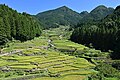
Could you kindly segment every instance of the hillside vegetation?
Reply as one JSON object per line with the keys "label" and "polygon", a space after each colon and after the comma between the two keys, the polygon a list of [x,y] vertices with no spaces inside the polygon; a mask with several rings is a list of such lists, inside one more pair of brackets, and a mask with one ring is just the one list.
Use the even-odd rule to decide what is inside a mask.
{"label": "hillside vegetation", "polygon": [[69,8],[65,6],[52,10],[40,13],[36,15],[36,19],[37,17],[39,21],[42,22],[42,23],[45,29],[46,28],[54,28],[59,26],[60,25],[76,25],[79,21],[81,19],[81,15],[80,17],[79,13],[76,12]]}
{"label": "hillside vegetation", "polygon": [[120,8],[119,6],[114,10],[113,14],[108,15],[107,17],[103,19],[100,22],[96,22],[86,23],[78,25],[78,29],[77,27],[73,32],[71,36],[71,40],[75,42],[77,42],[81,44],[85,44],[85,45],[89,46],[90,44],[97,49],[99,49],[103,51],[107,51],[110,50],[114,51],[112,55],[111,53],[111,57],[114,59],[120,59],[120,53],[119,55],[120,45],[119,47],[120,43],[119,45],[120,39],[120,32],[119,34],[120,30],[119,25],[120,24],[119,19],[120,21]]}
{"label": "hillside vegetation", "polygon": [[[0,61],[0,80],[119,80],[120,78],[120,53],[119,55],[120,49],[120,36],[119,32],[120,18],[120,6],[118,6],[113,12],[113,8],[108,8],[104,6],[99,6],[93,10],[89,13],[85,11],[80,14],[72,10],[65,6],[52,10],[40,13],[36,16],[32,16],[24,12],[19,14],[16,10],[14,10],[5,5],[0,5]],[[42,30],[41,24],[43,26],[45,30]],[[117,59],[119,60],[112,60]]]}
{"label": "hillside vegetation", "polygon": [[41,32],[41,27],[37,20],[36,20],[28,14],[24,12],[25,13],[20,14],[22,13],[18,13],[16,10],[12,10],[14,9],[7,7],[9,6],[3,5],[1,3],[0,8],[0,45],[1,45],[5,44],[8,40],[12,40],[13,38],[21,41],[24,41],[32,39],[35,37],[40,36]]}
{"label": "hillside vegetation", "polygon": [[[86,78],[91,74],[95,74],[98,72],[93,70],[93,68],[96,66],[85,59],[83,58],[79,58],[77,55],[79,54],[75,54],[78,50],[78,52],[82,51],[86,48],[84,45],[80,45],[76,43],[72,42],[66,39],[70,36],[66,35],[67,34],[72,32],[64,31],[69,29],[69,27],[60,26],[62,27],[58,28],[48,30],[44,30],[44,31],[41,37],[30,40],[22,43],[17,41],[8,43],[9,47],[3,48],[2,50],[3,54],[0,55],[0,68],[1,70],[0,79],[5,80],[15,80],[13,79],[20,80],[43,80],[67,80],[82,80]],[[97,51],[93,49],[89,49],[88,47],[88,52],[90,50],[96,53]],[[62,37],[58,36],[62,34]],[[49,40],[52,40],[52,42],[49,42]],[[75,48],[77,49],[75,53]],[[70,52],[72,51],[72,48],[74,52]],[[69,54],[72,53],[74,54]],[[64,45],[65,44],[67,45]],[[99,54],[99,51],[98,52]]]}
{"label": "hillside vegetation", "polygon": [[[83,16],[82,21],[81,19],[80,23],[83,22],[87,22],[96,21],[100,20],[104,18],[108,15],[113,13],[114,9],[109,7],[110,8],[105,7],[107,6],[101,5],[99,6],[98,6],[89,13],[86,11],[80,13],[80,15]],[[82,14],[83,15],[81,15],[81,14]]]}
{"label": "hillside vegetation", "polygon": [[102,5],[97,7],[89,13],[86,11],[80,13],[76,12],[69,8],[65,6],[52,10],[47,11],[40,13],[39,13],[36,15],[35,16],[41,23],[42,21],[42,26],[43,24],[44,28],[52,28],[59,27],[59,25],[69,26],[74,27],[74,25],[77,25],[80,21],[80,23],[84,22],[88,21],[87,22],[91,21],[98,20],[102,19],[107,16],[107,15],[112,13],[114,9],[112,8],[108,8]]}

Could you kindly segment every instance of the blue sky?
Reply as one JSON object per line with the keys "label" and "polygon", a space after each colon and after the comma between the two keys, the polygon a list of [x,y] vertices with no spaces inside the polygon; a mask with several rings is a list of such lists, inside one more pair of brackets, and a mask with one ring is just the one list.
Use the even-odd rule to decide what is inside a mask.
{"label": "blue sky", "polygon": [[86,11],[91,11],[93,9],[97,6],[100,5],[104,5],[108,7],[114,7],[114,8],[119,5],[120,5],[120,0],[0,0],[0,4],[5,4],[14,9],[18,11],[19,12],[26,12],[30,14],[36,14],[40,12],[42,12],[48,10],[54,9],[59,7],[62,6],[67,6],[72,9],[78,12],[84,11],[88,10]]}

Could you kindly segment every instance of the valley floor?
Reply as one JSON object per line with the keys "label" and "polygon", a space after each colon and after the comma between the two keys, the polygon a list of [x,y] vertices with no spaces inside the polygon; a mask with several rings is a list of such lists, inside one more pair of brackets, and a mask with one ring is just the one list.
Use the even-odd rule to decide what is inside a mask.
{"label": "valley floor", "polygon": [[67,31],[68,28],[66,27],[67,28],[59,27],[61,28],[57,28],[48,30],[44,30],[43,34],[39,37],[32,40],[28,41],[22,43],[18,41],[14,41],[7,44],[8,46],[1,51],[4,52],[0,54],[0,79],[3,80],[83,80],[87,79],[88,76],[98,72],[93,69],[95,66],[96,65],[89,62],[89,61],[83,58],[80,58],[80,56],[74,56],[77,54],[82,54],[86,53],[86,55],[92,54],[90,55],[95,55],[98,53],[102,53],[98,50],[90,49],[87,47],[83,45],[72,42],[68,40],[66,40],[70,37],[68,36],[72,33]]}

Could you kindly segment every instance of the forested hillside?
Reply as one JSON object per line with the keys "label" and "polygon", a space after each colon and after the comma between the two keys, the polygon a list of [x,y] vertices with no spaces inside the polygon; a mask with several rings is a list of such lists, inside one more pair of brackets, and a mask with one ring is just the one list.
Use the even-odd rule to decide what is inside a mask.
{"label": "forested hillside", "polygon": [[71,9],[67,8],[69,7],[64,6],[53,10],[48,11],[37,14],[36,16],[43,24],[45,28],[53,27],[52,28],[58,27],[58,25],[76,25],[82,17],[79,15],[80,14],[76,12]]}
{"label": "forested hillside", "polygon": [[88,46],[92,46],[103,51],[107,51],[112,50],[113,52],[111,56],[112,58],[116,59],[120,59],[120,53],[119,55],[120,51],[120,6],[119,6],[114,10],[113,14],[108,15],[105,19],[103,19],[99,22],[94,22],[82,24],[79,24],[77,27],[79,28],[76,28],[73,32],[71,36],[71,40],[78,43],[84,44]]}
{"label": "forested hillside", "polygon": [[72,27],[74,27],[74,25],[77,25],[80,21],[80,23],[94,21],[102,19],[107,16],[107,15],[112,13],[114,9],[112,8],[108,8],[102,5],[99,6],[94,9],[89,13],[86,11],[84,11],[80,13],[76,12],[69,8],[65,6],[52,10],[51,10],[37,14],[35,17],[38,18],[39,21],[42,22],[42,23],[45,29],[46,28],[52,28],[59,27],[59,25],[65,25],[63,26],[67,25],[68,27],[68,25]]}
{"label": "forested hillside", "polygon": [[82,22],[87,22],[100,20],[107,16],[109,14],[113,13],[114,9],[109,7],[103,6],[105,5],[102,5],[98,6],[89,13],[86,11],[79,13],[82,14],[84,13],[84,15],[81,21]]}
{"label": "forested hillside", "polygon": [[36,20],[28,14],[26,13],[22,13],[22,14],[17,12],[16,10],[12,10],[14,9],[7,7],[9,6],[3,5],[1,3],[0,8],[0,45],[2,45],[8,41],[8,40],[12,40],[13,38],[21,41],[25,41],[31,39],[32,39],[37,36],[40,36],[41,32],[41,27],[37,20]]}

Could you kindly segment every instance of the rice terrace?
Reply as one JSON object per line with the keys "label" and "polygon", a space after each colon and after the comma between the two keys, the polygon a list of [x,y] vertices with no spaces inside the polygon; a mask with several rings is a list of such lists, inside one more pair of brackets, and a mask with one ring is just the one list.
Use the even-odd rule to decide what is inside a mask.
{"label": "rice terrace", "polygon": [[[16,10],[9,7],[10,6],[12,7],[13,3],[9,4],[7,0],[1,1],[0,8],[0,80],[120,80],[120,30],[119,26],[120,22],[120,6],[107,7],[103,5],[98,6],[89,12],[85,11],[79,13],[78,10],[74,11],[68,7],[64,6],[54,9],[41,12],[35,15],[24,12],[17,12]],[[35,1],[36,9],[38,9],[37,3],[39,1]],[[70,3],[78,5],[76,1],[72,3]],[[106,5],[113,2],[114,1],[109,1]],[[50,4],[48,4],[47,9],[49,9]],[[66,0],[64,4],[68,5]],[[98,3],[104,4],[104,1]],[[53,2],[56,4],[60,4],[61,3]],[[30,1],[32,5],[34,1]],[[39,3],[40,7],[42,7],[41,3]],[[21,1],[16,2],[21,4]],[[85,5],[82,7],[86,9]],[[43,0],[42,3],[46,3]],[[52,3],[49,0],[48,3]],[[18,4],[15,8],[17,9]],[[85,2],[82,0],[83,4]],[[96,6],[98,4],[95,2]],[[28,10],[25,7],[23,8]],[[115,3],[117,2],[119,1],[115,1]],[[28,4],[26,4],[29,8]],[[43,8],[38,8],[41,9]]]}

